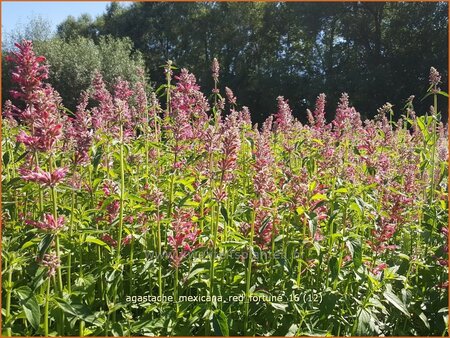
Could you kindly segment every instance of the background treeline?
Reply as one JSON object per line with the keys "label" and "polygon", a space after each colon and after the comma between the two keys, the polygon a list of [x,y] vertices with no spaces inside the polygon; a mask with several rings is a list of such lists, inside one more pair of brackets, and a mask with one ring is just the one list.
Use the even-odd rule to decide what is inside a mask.
{"label": "background treeline", "polygon": [[[255,122],[259,122],[276,110],[276,96],[282,95],[289,100],[296,116],[305,119],[305,109],[313,107],[316,96],[323,91],[327,94],[328,113],[332,112],[342,91],[349,93],[352,104],[366,117],[374,117],[377,108],[387,101],[393,103],[397,116],[401,113],[406,98],[416,93],[416,109],[423,113],[431,103],[419,101],[425,92],[430,65],[436,67],[443,75],[442,89],[447,89],[448,39],[448,6],[447,2],[331,3],[269,3],[259,2],[237,3],[134,3],[125,7],[117,3],[111,3],[104,14],[93,20],[88,14],[76,18],[70,17],[58,26],[56,36],[33,32],[38,38],[37,50],[47,56],[52,67],[51,80],[64,99],[68,107],[73,109],[76,103],[76,94],[89,83],[92,68],[102,69],[107,80],[119,75],[132,81],[136,75],[135,68],[145,67],[151,85],[160,84],[164,79],[161,65],[171,58],[177,66],[187,68],[195,74],[204,91],[213,87],[210,70],[211,60],[217,56],[221,65],[220,85],[233,88],[240,104],[249,106]],[[8,98],[4,85],[3,99]]]}

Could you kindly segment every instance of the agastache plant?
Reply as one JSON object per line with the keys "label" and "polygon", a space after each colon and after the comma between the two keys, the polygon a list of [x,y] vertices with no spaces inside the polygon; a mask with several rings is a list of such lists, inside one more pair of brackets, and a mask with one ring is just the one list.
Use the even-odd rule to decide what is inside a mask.
{"label": "agastache plant", "polygon": [[4,103],[2,128],[2,313],[3,333],[7,336],[67,336],[284,335],[291,336],[314,335],[333,336],[448,335],[445,317],[448,312],[448,125],[442,122],[437,103],[445,78],[435,68],[430,69],[429,88],[423,102],[434,101],[426,115],[416,109],[413,95],[404,102],[381,102],[363,115],[376,114],[374,119],[364,120],[344,93],[333,112],[326,99],[337,93],[319,94],[311,111],[294,111],[290,96],[273,96],[276,109],[261,125],[253,124],[250,112],[226,85],[217,59],[212,61],[211,88],[201,89],[195,75],[169,61],[163,67],[164,83],[158,87],[158,77],[149,82],[143,70],[124,78],[106,82],[100,72],[93,73],[91,86],[80,94],[78,105],[72,113],[47,81],[49,65],[32,51],[32,43],[24,40],[10,57],[14,67],[12,100]]}

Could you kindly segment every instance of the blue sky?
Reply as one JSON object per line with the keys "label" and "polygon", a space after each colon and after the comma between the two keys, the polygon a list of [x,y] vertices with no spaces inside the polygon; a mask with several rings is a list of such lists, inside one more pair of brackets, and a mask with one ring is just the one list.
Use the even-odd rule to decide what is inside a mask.
{"label": "blue sky", "polygon": [[71,15],[77,17],[81,14],[86,13],[90,14],[93,18],[105,12],[106,6],[110,3],[106,1],[96,2],[91,1],[81,2],[56,2],[34,1],[21,2],[5,1],[1,1],[2,13],[2,35],[16,29],[18,26],[26,24],[30,18],[39,16],[51,23],[53,31],[55,30],[57,25],[63,21],[67,16]]}

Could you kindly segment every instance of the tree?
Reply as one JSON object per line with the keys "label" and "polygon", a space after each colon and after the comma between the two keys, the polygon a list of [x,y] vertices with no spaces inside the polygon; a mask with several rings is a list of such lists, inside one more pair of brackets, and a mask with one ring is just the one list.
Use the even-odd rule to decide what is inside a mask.
{"label": "tree", "polygon": [[91,16],[87,14],[82,14],[76,19],[72,16],[70,16],[62,23],[57,27],[57,33],[60,38],[67,41],[80,37],[84,37],[93,39],[97,38],[98,32],[94,22]]}
{"label": "tree", "polygon": [[[189,3],[157,2],[136,2],[125,8],[113,2],[105,14],[93,21],[87,17],[69,18],[58,27],[58,35],[67,41],[78,36],[92,39],[98,44],[100,37],[110,35],[117,38],[129,38],[141,53],[151,79],[160,83],[165,80],[161,67],[169,58],[178,66],[187,68],[195,74],[204,89],[212,88],[210,65],[213,58],[217,56],[221,65],[220,87],[228,86],[234,89],[240,104],[249,106],[255,121],[261,122],[276,109],[276,96],[283,95],[288,99],[298,118],[306,119],[305,110],[313,105],[318,94],[324,91],[327,95],[327,113],[333,112],[342,92],[348,92],[352,104],[366,117],[374,116],[378,107],[390,100],[399,116],[405,100],[412,94],[420,95],[426,91],[425,85],[431,65],[439,69],[445,82],[441,86],[446,89],[448,72],[447,67],[447,50],[448,4],[444,2],[388,2],[325,3],[303,2],[288,3],[242,2],[238,3],[224,2]],[[418,111],[425,111],[429,103],[416,101]]]}
{"label": "tree", "polygon": [[[57,38],[35,42],[35,50],[37,55],[44,55],[50,65],[49,81],[60,94],[66,107],[72,110],[76,107],[81,91],[86,90],[89,86],[96,70],[101,72],[106,82],[112,84],[118,76],[133,83],[139,80],[138,69],[145,69],[145,65],[140,53],[133,51],[133,43],[127,38],[100,37],[97,44],[91,39],[78,36],[67,41]],[[10,85],[3,85],[3,100],[10,98],[8,92]],[[11,65],[4,61],[4,73],[8,78],[11,71]]]}

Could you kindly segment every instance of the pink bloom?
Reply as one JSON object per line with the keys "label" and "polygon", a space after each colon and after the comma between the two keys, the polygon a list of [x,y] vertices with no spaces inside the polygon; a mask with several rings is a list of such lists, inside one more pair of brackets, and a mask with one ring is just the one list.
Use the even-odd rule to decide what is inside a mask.
{"label": "pink bloom", "polygon": [[136,124],[139,120],[143,122],[144,125],[148,125],[149,121],[147,119],[146,121],[146,116],[148,108],[148,101],[144,83],[140,81],[135,84],[134,93],[134,97],[136,104],[137,112],[137,116],[138,120],[133,122]]}
{"label": "pink bloom", "polygon": [[13,82],[19,85],[19,90],[11,92],[14,97],[24,102],[24,108],[11,107],[15,114],[24,122],[24,126],[30,131],[27,133],[22,130],[18,136],[18,142],[24,143],[27,147],[34,151],[38,151],[47,152],[53,150],[55,143],[62,134],[62,123],[59,111],[61,104],[61,99],[58,93],[49,85],[42,82],[48,78],[48,67],[40,65],[46,59],[43,57],[36,57],[33,51],[31,41],[24,40],[21,44],[15,44],[19,51],[15,52],[8,56],[9,60],[16,64],[12,77]]}
{"label": "pink bloom", "polygon": [[220,67],[217,58],[214,58],[212,64],[211,71],[212,69],[212,76],[214,80],[214,82],[218,82],[219,76]]}
{"label": "pink bloom", "polygon": [[123,237],[122,244],[124,245],[126,245],[130,244],[131,240],[132,242],[133,237],[133,236],[134,235],[131,234],[127,235],[124,239]]}
{"label": "pink bloom", "polygon": [[36,148],[37,144],[39,143],[39,139],[38,137],[30,136],[25,132],[22,129],[16,137],[16,141],[19,143],[21,143],[28,147],[33,148],[31,149]]}
{"label": "pink bloom", "polygon": [[17,115],[18,108],[14,106],[10,100],[6,100],[8,101],[5,101],[4,107],[2,111],[2,115],[4,120],[8,121],[9,125],[12,126],[16,126],[17,124],[17,122],[14,117]]}
{"label": "pink bloom", "polygon": [[112,238],[109,234],[103,234],[101,238],[102,240],[110,246],[112,247],[116,247],[117,245],[117,241]]}
{"label": "pink bloom", "polygon": [[359,128],[360,128],[362,124],[361,120],[360,115],[355,109],[349,105],[349,97],[347,93],[343,93],[341,96],[340,101],[336,110],[335,119],[332,121],[336,135],[336,136],[340,136],[344,130],[348,131],[352,130],[354,132]]}
{"label": "pink bloom", "polygon": [[48,78],[48,65],[41,65],[46,59],[42,56],[37,57],[34,52],[32,42],[28,40],[23,40],[20,44],[18,43],[14,45],[18,48],[18,52],[13,52],[7,56],[7,60],[15,64],[16,65],[11,77],[13,82],[19,85],[19,91],[14,90],[10,92],[15,99],[21,99],[29,104],[35,100],[35,94],[36,90],[42,87],[43,83],[42,81]]}
{"label": "pink bloom", "polygon": [[41,262],[48,270],[47,273],[48,277],[54,277],[57,269],[60,265],[60,260],[58,256],[55,254],[51,253],[49,254],[44,254],[43,258]]}
{"label": "pink bloom", "polygon": [[227,99],[229,103],[229,104],[234,105],[236,104],[236,97],[235,97],[233,92],[230,88],[226,87],[225,86],[225,91]]}
{"label": "pink bloom", "polygon": [[372,271],[374,275],[377,275],[378,274],[388,267],[389,266],[385,263],[382,263],[378,265],[372,270],[374,271]]}
{"label": "pink bloom", "polygon": [[109,204],[106,208],[108,214],[108,218],[111,223],[118,215],[120,207],[120,202],[117,200],[115,200]]}
{"label": "pink bloom", "polygon": [[174,267],[179,267],[186,256],[195,249],[201,245],[198,242],[198,238],[201,232],[201,231],[193,221],[192,223],[193,211],[191,210],[187,211],[185,210],[177,209],[174,215],[174,219],[172,223],[172,234],[168,236],[168,242],[172,252],[170,255],[171,262]]}
{"label": "pink bloom", "polygon": [[116,183],[110,180],[104,180],[102,187],[103,192],[107,197],[111,195],[112,194],[117,194],[118,192],[118,187]]}
{"label": "pink bloom", "polygon": [[185,69],[182,69],[180,75],[174,78],[178,81],[175,88],[171,91],[171,99],[172,113],[170,117],[172,123],[167,126],[173,132],[175,140],[177,144],[181,142],[190,140],[201,135],[203,131],[204,126],[208,120],[207,112],[209,109],[208,101],[200,90],[200,88],[196,82],[196,77]]}
{"label": "pink bloom", "polygon": [[257,195],[265,197],[267,193],[275,192],[276,188],[275,183],[272,172],[271,172],[274,161],[273,155],[270,146],[269,141],[265,135],[262,134],[258,136],[255,154],[255,162],[254,166],[255,174],[253,181],[254,185],[254,189]]}
{"label": "pink bloom", "polygon": [[71,119],[67,127],[67,136],[73,143],[73,149],[75,153],[75,164],[85,165],[89,163],[89,150],[92,144],[93,135],[92,126],[92,119],[90,113],[86,108],[88,104],[89,95],[84,91],[81,96],[81,99],[76,111],[74,119]]}
{"label": "pink bloom", "polygon": [[43,221],[34,221],[28,220],[24,222],[27,224],[33,226],[44,231],[56,231],[61,230],[64,226],[64,216],[60,216],[57,221],[52,214],[44,214],[43,219]]}
{"label": "pink bloom", "polygon": [[230,115],[227,120],[224,127],[225,130],[222,132],[223,136],[223,140],[221,148],[221,152],[222,156],[218,164],[222,174],[221,179],[221,183],[226,183],[232,180],[234,171],[237,167],[238,155],[241,143],[239,131],[235,115]]}
{"label": "pink bloom", "polygon": [[22,179],[33,182],[49,187],[53,187],[62,181],[68,172],[68,168],[59,168],[52,172],[52,173],[44,171],[38,167],[33,171],[25,169],[21,169],[20,172]]}
{"label": "pink bloom", "polygon": [[147,184],[144,188],[145,192],[141,194],[142,197],[149,201],[154,203],[156,207],[157,206],[161,206],[164,200],[164,193],[156,187],[152,188],[150,188]]}
{"label": "pink bloom", "polygon": [[325,109],[326,97],[324,93],[321,93],[317,98],[316,102],[316,106],[314,112],[313,111],[314,123],[314,127],[317,129],[321,129],[326,126],[325,113]]}
{"label": "pink bloom", "polygon": [[94,129],[104,131],[102,132],[112,131],[111,128],[115,121],[116,117],[114,113],[114,107],[112,95],[110,93],[106,88],[106,84],[104,83],[102,75],[98,71],[94,76],[93,80],[91,84],[92,91],[91,98],[98,102],[98,106],[92,109],[92,125]]}
{"label": "pink bloom", "polygon": [[431,67],[430,70],[429,81],[432,86],[437,87],[441,82],[441,77],[438,71],[433,67]]}
{"label": "pink bloom", "polygon": [[278,102],[278,110],[276,114],[274,115],[275,121],[274,121],[277,126],[277,130],[287,130],[290,128],[293,121],[292,111],[289,105],[287,99],[286,101],[282,95],[277,98]]}

